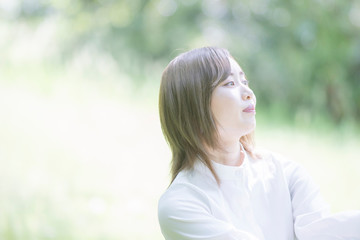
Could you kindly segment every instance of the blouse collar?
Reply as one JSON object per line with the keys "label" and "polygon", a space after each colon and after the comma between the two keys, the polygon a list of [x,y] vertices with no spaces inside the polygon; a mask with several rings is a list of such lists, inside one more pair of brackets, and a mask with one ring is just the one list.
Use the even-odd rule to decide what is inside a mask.
{"label": "blouse collar", "polygon": [[214,161],[212,161],[212,163],[213,167],[219,178],[219,179],[226,180],[232,180],[237,179],[244,174],[244,172],[248,165],[248,157],[245,151],[245,156],[243,162],[240,166],[233,166],[221,164]]}
{"label": "blouse collar", "polygon": [[[243,177],[244,175],[245,169],[247,169],[249,164],[249,159],[248,154],[244,150],[245,156],[243,162],[240,166],[233,166],[221,164],[216,162],[212,160],[212,165],[214,169],[220,180],[235,180]],[[207,167],[207,166],[200,161],[197,161],[197,163],[195,163],[194,169],[201,172],[208,174],[211,174],[210,170]]]}

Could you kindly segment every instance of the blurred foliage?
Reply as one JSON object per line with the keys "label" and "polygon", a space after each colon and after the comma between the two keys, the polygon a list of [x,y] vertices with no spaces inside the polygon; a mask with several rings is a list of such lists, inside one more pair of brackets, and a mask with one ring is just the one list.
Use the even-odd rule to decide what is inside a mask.
{"label": "blurred foliage", "polygon": [[[355,191],[359,178],[359,136],[349,122],[360,128],[360,1],[312,0],[295,1],[277,0],[147,0],[0,0],[0,210],[0,239],[10,240],[25,239],[162,239],[156,216],[157,199],[168,184],[167,165],[170,153],[161,134],[156,107],[156,99],[161,73],[169,61],[181,52],[200,46],[213,45],[228,48],[244,69],[257,96],[260,146],[283,152],[308,166],[337,210],[359,207],[360,193]],[[326,133],[283,127],[290,122],[300,126],[309,126],[316,122],[324,126]],[[279,115],[284,116],[279,127],[272,128],[270,121]],[[152,97],[139,108],[136,104],[141,94]],[[339,135],[331,131],[332,124],[343,125]],[[140,89],[137,96],[130,91],[129,85]]]}
{"label": "blurred foliage", "polygon": [[335,123],[346,121],[358,122],[360,117],[360,4],[357,0],[343,1],[311,0],[297,1],[275,0],[245,0],[241,1],[205,0],[61,0],[19,0],[1,2],[1,17],[8,22],[24,22],[36,29],[48,22],[54,30],[53,43],[57,45],[52,55],[63,63],[87,49],[106,55],[116,63],[117,68],[131,76],[134,84],[139,85],[150,79],[154,84],[158,84],[161,73],[167,62],[179,53],[192,48],[207,45],[215,45],[228,48],[245,70],[257,95],[259,107],[271,111],[282,109],[290,120],[307,123],[321,119]]}

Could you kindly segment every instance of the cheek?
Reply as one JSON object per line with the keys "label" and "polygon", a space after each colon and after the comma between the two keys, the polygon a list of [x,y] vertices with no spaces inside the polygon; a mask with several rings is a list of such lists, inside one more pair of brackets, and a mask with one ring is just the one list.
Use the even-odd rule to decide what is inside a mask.
{"label": "cheek", "polygon": [[235,121],[238,117],[241,109],[241,107],[239,103],[239,99],[236,98],[236,96],[226,95],[228,96],[216,95],[212,100],[211,104],[211,108],[214,119],[222,125],[223,124],[228,124]]}

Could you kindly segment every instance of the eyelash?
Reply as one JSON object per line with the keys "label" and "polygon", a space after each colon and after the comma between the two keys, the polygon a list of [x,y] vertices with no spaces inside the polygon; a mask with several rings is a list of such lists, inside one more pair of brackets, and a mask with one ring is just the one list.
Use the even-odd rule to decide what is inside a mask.
{"label": "eyelash", "polygon": [[[226,83],[225,82],[224,86],[235,86],[235,82],[234,81],[230,81]],[[243,80],[242,82],[241,80],[242,84],[243,84],[247,86],[248,86],[249,82],[247,80]]]}
{"label": "eyelash", "polygon": [[234,81],[230,81],[226,83],[225,82],[224,86],[234,86],[235,84],[235,82]]}

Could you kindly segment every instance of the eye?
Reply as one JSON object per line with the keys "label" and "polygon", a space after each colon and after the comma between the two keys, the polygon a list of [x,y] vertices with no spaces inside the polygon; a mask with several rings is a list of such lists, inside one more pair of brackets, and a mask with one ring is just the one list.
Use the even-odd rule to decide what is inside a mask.
{"label": "eye", "polygon": [[230,81],[226,83],[225,82],[224,86],[235,86],[235,82],[234,81]]}
{"label": "eye", "polygon": [[244,80],[243,79],[242,84],[246,85],[250,85],[249,84],[248,80]]}

